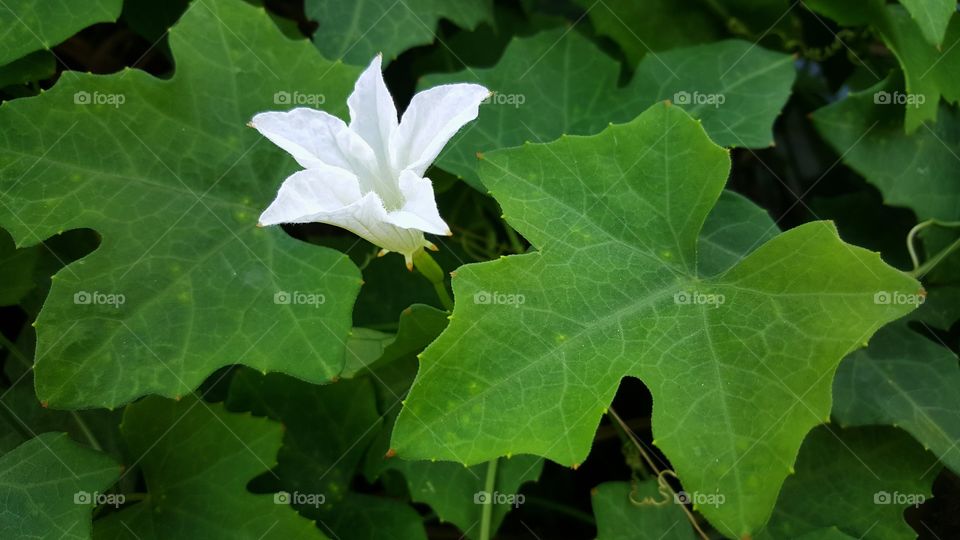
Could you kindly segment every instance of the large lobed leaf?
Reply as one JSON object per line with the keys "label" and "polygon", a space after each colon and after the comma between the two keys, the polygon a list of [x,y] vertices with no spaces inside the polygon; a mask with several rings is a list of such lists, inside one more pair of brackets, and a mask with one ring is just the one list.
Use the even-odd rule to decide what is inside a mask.
{"label": "large lobed leaf", "polygon": [[899,0],[906,9],[922,31],[923,35],[930,44],[939,47],[944,38],[950,19],[957,10],[957,0]]}
{"label": "large lobed leaf", "polygon": [[931,496],[931,485],[939,469],[936,460],[905,433],[891,427],[865,427],[837,430],[823,425],[812,431],[804,442],[797,460],[796,473],[785,482],[769,524],[759,537],[763,540],[773,539],[820,538],[818,531],[832,526],[853,538],[887,540],[915,537],[915,533],[903,518],[904,508],[920,504]]}
{"label": "large lobed leaf", "polygon": [[895,425],[908,432],[955,472],[960,473],[960,397],[956,394],[960,385],[960,372],[957,355],[945,346],[923,336],[909,327],[906,321],[899,321],[880,330],[867,348],[855,352],[847,357],[838,369],[834,384],[834,415],[842,426],[881,425]]}
{"label": "large lobed leaf", "polygon": [[[420,516],[402,501],[368,495],[353,490],[353,479],[364,455],[381,426],[372,384],[365,378],[341,381],[331,385],[317,386],[277,374],[261,375],[250,370],[243,370],[236,373],[231,383],[227,404],[233,410],[244,410],[282,422],[285,428],[283,444],[277,457],[277,465],[266,479],[276,491],[284,491],[296,497],[290,501],[300,514],[317,522],[321,529],[342,540],[357,540],[379,538],[426,538]],[[316,504],[321,496],[323,503]]]}
{"label": "large lobed leaf", "polygon": [[[358,270],[343,254],[295,241],[278,228],[255,229],[257,214],[269,203],[282,179],[296,168],[292,160],[243,124],[256,112],[291,106],[275,104],[276,92],[321,94],[340,114],[358,70],[322,59],[308,42],[284,39],[264,12],[238,0],[198,0],[169,36],[177,71],[171,80],[160,80],[134,69],[110,76],[80,75],[63,79],[45,95],[3,104],[0,117],[0,221],[20,245],[30,245],[65,229],[88,227],[97,230],[104,240],[95,252],[59,272],[36,325],[38,336],[36,379],[38,397],[56,407],[116,406],[148,393],[183,396],[220,366],[241,362],[263,371],[281,371],[319,384],[340,373],[352,306],[361,281]],[[312,298],[325,303],[302,303]]]}
{"label": "large lobed leaf", "polygon": [[904,73],[905,88],[911,100],[906,107],[900,109],[904,114],[904,128],[907,133],[914,133],[923,123],[937,121],[941,99],[956,105],[960,99],[960,78],[956,75],[960,69],[960,49],[955,48],[960,41],[960,17],[951,17],[952,13],[943,21],[944,29],[943,44],[939,46],[932,45],[924,36],[924,32],[903,6],[887,3],[882,0],[809,0],[803,3],[809,8],[832,18],[841,24],[850,26],[869,25],[877,30],[886,45],[895,55]]}
{"label": "large lobed leaf", "polygon": [[668,99],[681,102],[688,98],[689,104],[678,103],[701,121],[710,135],[722,146],[765,147],[773,144],[771,126],[787,99],[795,76],[791,56],[766,50],[744,41],[732,40],[657,53],[643,58],[627,87],[618,88],[619,65],[577,32],[558,29],[514,40],[495,67],[424,77],[421,87],[464,81],[476,81],[497,93],[482,109],[478,120],[455,136],[450,147],[441,154],[437,165],[459,175],[478,188],[476,153],[518,145],[526,141],[540,142],[554,139],[564,134],[595,134],[612,122],[626,122],[656,102]]}
{"label": "large lobed leaf", "polygon": [[429,44],[438,38],[435,32],[440,18],[446,18],[463,27],[472,29],[484,22],[493,22],[493,8],[491,0],[373,0],[350,2],[339,0],[307,0],[305,7],[308,18],[318,23],[319,27],[314,38],[317,47],[326,58],[341,59],[350,64],[366,65],[375,54],[382,53],[390,61],[407,49],[419,45]]}
{"label": "large lobed leaf", "polygon": [[254,476],[267,470],[274,464],[281,444],[282,426],[267,419],[228,413],[222,404],[209,405],[192,395],[177,402],[153,396],[126,407],[121,431],[134,463],[142,469],[148,492],[144,500],[96,521],[97,538],[158,539],[188,536],[209,539],[325,539],[311,522],[298,516],[287,504],[279,504],[272,494],[255,495],[247,491],[246,485]]}
{"label": "large lobed leaf", "polygon": [[[598,422],[624,376],[640,377],[654,395],[653,431],[656,444],[666,453],[688,491],[724,494],[727,504],[700,509],[724,534],[739,536],[758,530],[766,520],[806,432],[829,417],[832,374],[844,354],[863,345],[878,327],[910,311],[911,306],[876,303],[873,296],[880,291],[919,292],[919,283],[882,263],[878,255],[843,243],[830,223],[810,222],[773,238],[718,276],[706,278],[697,266],[696,243],[706,216],[721,194],[729,166],[728,157],[684,111],[658,104],[628,124],[612,126],[594,137],[564,137],[556,142],[501,151],[484,157],[482,175],[510,221],[538,251],[460,268],[453,282],[457,303],[449,328],[423,353],[420,372],[398,420],[392,443],[400,457],[447,459],[472,464],[512,452],[542,455],[567,466],[585,460]],[[718,294],[726,300],[722,305],[703,303]],[[695,295],[701,303],[684,302]]]}
{"label": "large lobed leaf", "polygon": [[[370,366],[358,372],[375,381],[377,403],[384,420],[376,441],[369,449],[364,472],[370,480],[381,478],[388,469],[402,474],[413,501],[429,505],[441,521],[452,523],[463,532],[464,537],[477,538],[480,533],[480,523],[484,507],[481,503],[486,486],[489,463],[483,463],[468,467],[448,462],[426,461],[410,461],[390,456],[389,439],[402,399],[407,393],[416,374],[416,355],[440,333],[447,323],[447,313],[424,305],[413,305],[401,314],[398,332],[393,340],[376,360],[363,363]],[[491,510],[491,531],[496,531],[517,500],[516,496],[524,483],[537,480],[542,472],[543,460],[535,456],[524,455],[498,460],[493,478],[493,493],[489,499]]]}
{"label": "large lobed leaf", "polygon": [[91,449],[77,445],[64,433],[49,432],[29,440],[0,457],[0,538],[52,538],[80,540],[90,538],[95,497],[113,484],[120,475],[121,467],[111,459]]}
{"label": "large lobed leaf", "polygon": [[596,487],[592,492],[591,502],[597,523],[597,540],[692,540],[696,537],[686,516],[678,505],[682,499],[675,498],[668,490],[661,491],[657,480],[647,480],[640,482],[606,482]]}
{"label": "large lobed leaf", "polygon": [[921,128],[910,136],[904,133],[902,107],[875,103],[874,96],[877,92],[894,92],[897,87],[895,78],[889,78],[866,90],[852,94],[843,100],[818,110],[813,115],[813,122],[818,131],[834,148],[847,164],[880,190],[886,204],[909,207],[920,219],[934,218],[949,220],[960,220],[960,159],[955,149],[960,142],[960,115],[955,108],[942,105],[937,124]]}
{"label": "large lobed leaf", "polygon": [[620,46],[629,60],[634,64],[647,54],[679,47],[717,41],[727,33],[719,20],[698,0],[607,0],[600,2],[589,0],[577,0],[591,20],[598,33],[607,36]]}
{"label": "large lobed leaf", "polygon": [[122,0],[4,0],[0,5],[0,67],[36,51],[49,49],[87,26],[100,22],[115,21],[120,14],[122,4]]}

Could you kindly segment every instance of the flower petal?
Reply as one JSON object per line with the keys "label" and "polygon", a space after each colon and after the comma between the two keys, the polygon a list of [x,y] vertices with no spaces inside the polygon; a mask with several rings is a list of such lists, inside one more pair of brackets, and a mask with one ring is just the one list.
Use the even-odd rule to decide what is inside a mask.
{"label": "flower petal", "polygon": [[464,125],[477,117],[479,104],[490,95],[490,91],[482,86],[474,84],[452,84],[434,87],[419,93],[414,96],[390,142],[394,167],[399,170],[410,169],[418,176],[422,176],[452,136]]}
{"label": "flower petal", "polygon": [[376,158],[373,151],[364,140],[348,128],[342,120],[325,112],[306,108],[297,108],[287,112],[267,112],[258,114],[251,120],[251,125],[275,144],[288,152],[305,168],[324,166],[337,167],[351,172],[362,178],[370,178],[378,169]]}
{"label": "flower petal", "polygon": [[388,222],[399,227],[418,230],[432,234],[445,235],[451,234],[448,226],[439,214],[431,181],[427,178],[419,177],[411,171],[403,171],[400,176],[399,184],[405,200],[403,207],[397,211],[389,212],[385,218]]}
{"label": "flower petal", "polygon": [[415,228],[398,227],[387,220],[387,213],[381,200],[374,191],[361,195],[358,179],[353,174],[338,168],[327,167],[322,169],[310,169],[297,172],[284,181],[275,200],[260,217],[260,225],[265,226],[286,223],[306,223],[319,222],[341,227],[388,251],[399,252],[408,257],[425,245],[423,232]]}
{"label": "flower petal", "polygon": [[275,199],[260,216],[259,225],[264,226],[286,223],[306,223],[320,221],[317,216],[325,216],[359,201],[362,197],[357,177],[348,171],[334,167],[324,167],[299,171],[286,179],[281,186]]}
{"label": "flower petal", "polygon": [[398,125],[398,115],[392,98],[385,84],[381,70],[382,56],[377,55],[356,82],[353,93],[348,97],[348,105],[351,119],[350,128],[366,141],[384,165],[389,166],[389,142]]}

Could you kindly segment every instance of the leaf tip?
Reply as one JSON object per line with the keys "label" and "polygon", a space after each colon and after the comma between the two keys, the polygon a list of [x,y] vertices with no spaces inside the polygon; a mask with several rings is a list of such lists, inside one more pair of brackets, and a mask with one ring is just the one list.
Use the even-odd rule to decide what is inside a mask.
{"label": "leaf tip", "polygon": [[384,458],[389,459],[395,457],[397,454],[396,450],[392,448],[390,448],[385,454]]}
{"label": "leaf tip", "polygon": [[478,151],[477,151],[475,155],[478,160],[482,160],[484,159],[484,155],[482,152]]}
{"label": "leaf tip", "polygon": [[573,463],[570,468],[575,471],[579,469],[580,465],[579,463]]}

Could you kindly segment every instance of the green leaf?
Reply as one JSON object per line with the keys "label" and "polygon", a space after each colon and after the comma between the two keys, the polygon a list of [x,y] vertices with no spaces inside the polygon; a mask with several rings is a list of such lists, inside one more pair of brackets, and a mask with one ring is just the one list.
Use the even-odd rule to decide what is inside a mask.
{"label": "green leaf", "polygon": [[0,452],[6,452],[38,433],[50,431],[66,431],[75,440],[87,443],[99,450],[108,452],[112,456],[120,456],[119,434],[120,412],[103,410],[73,411],[56,411],[41,407],[35,396],[31,377],[23,376],[11,387],[5,389],[0,397],[0,425],[3,429],[0,433]]}
{"label": "green leaf", "polygon": [[914,538],[916,534],[903,519],[904,509],[931,497],[931,485],[939,468],[934,457],[925,451],[906,433],[890,427],[869,427],[835,430],[822,426],[812,431],[804,442],[797,460],[796,473],[785,482],[770,522],[760,538],[791,539],[834,525],[839,531],[855,538],[890,539]]}
{"label": "green leaf", "polygon": [[817,110],[813,115],[814,125],[823,138],[827,140],[848,165],[881,191],[886,204],[907,207],[915,211],[920,219],[935,218],[947,220],[960,220],[960,160],[953,148],[960,146],[960,113],[953,107],[941,106],[940,117],[935,125],[925,127],[910,135],[904,134],[901,108],[895,106],[874,104],[874,95],[878,92],[892,92],[896,88],[895,79],[888,79],[883,82],[860,93],[853,93],[842,101]]}
{"label": "green leaf", "polygon": [[625,482],[609,482],[601,484],[593,490],[591,501],[596,518],[598,532],[596,540],[692,540],[696,537],[686,516],[674,499],[671,493],[661,493],[655,479],[632,484]]}
{"label": "green leaf", "polygon": [[627,122],[657,101],[673,100],[703,122],[705,128],[717,143],[726,146],[765,147],[772,144],[771,124],[788,98],[795,73],[790,56],[766,50],[747,42],[733,40],[674,50],[644,57],[627,87],[618,88],[619,65],[577,32],[558,29],[513,41],[494,68],[423,77],[422,88],[454,82],[476,81],[497,93],[481,111],[475,124],[461,131],[440,156],[437,165],[457,174],[478,188],[476,153],[522,144],[526,141],[538,142],[552,140],[564,134],[595,134],[612,122]]}
{"label": "green leaf", "polygon": [[92,527],[93,497],[104,491],[116,481],[122,468],[107,456],[72,442],[66,433],[43,433],[0,457],[0,522],[0,538],[40,538],[89,539]]}
{"label": "green leaf", "polygon": [[5,0],[0,6],[0,58],[0,67],[36,51],[51,48],[86,27],[101,22],[111,22],[117,19],[121,10],[122,0],[51,0],[39,2],[34,0]]}
{"label": "green leaf", "polygon": [[228,413],[222,404],[208,404],[191,395],[179,401],[151,397],[127,406],[121,428],[124,439],[134,461],[142,470],[148,490],[146,499],[96,521],[96,537],[101,538],[174,538],[189,530],[191,536],[209,539],[325,538],[310,521],[299,517],[287,504],[276,504],[273,494],[256,495],[247,491],[246,484],[254,476],[269,469],[275,461],[281,442],[282,426],[267,419]]}
{"label": "green leaf", "polygon": [[859,540],[842,532],[835,527],[830,527],[828,528],[818,529],[798,537],[797,540]]}
{"label": "green leaf", "polygon": [[[87,227],[97,230],[104,240],[95,252],[59,272],[37,323],[37,393],[54,407],[117,406],[145,394],[184,395],[219,367],[240,362],[263,371],[280,371],[317,383],[328,381],[341,371],[352,306],[361,281],[357,268],[342,254],[294,240],[279,228],[256,229],[256,219],[285,177],[297,167],[291,158],[244,125],[256,112],[273,109],[276,91],[323,93],[340,114],[358,70],[325,61],[307,41],[287,41],[263,11],[237,0],[204,0],[191,9],[169,36],[177,68],[172,80],[159,80],[135,69],[108,76],[81,75],[65,78],[41,97],[5,103],[0,110],[0,199],[0,221],[20,245],[30,245],[62,230]],[[297,303],[296,293],[326,299],[321,305]]]}
{"label": "green leaf", "polygon": [[422,304],[415,304],[401,312],[398,329],[396,335],[363,328],[355,328],[348,342],[348,350],[346,362],[341,377],[349,378],[358,375],[364,375],[370,372],[367,368],[376,363],[384,364],[419,352],[437,336],[447,324],[448,312]]}
{"label": "green leaf", "polygon": [[913,318],[918,320],[927,325],[944,330],[950,329],[953,324],[960,321],[960,286],[937,286],[929,291],[922,307],[915,313]]}
{"label": "green leaf", "polygon": [[609,37],[621,47],[632,65],[636,64],[648,53],[662,51],[673,48],[711,42],[721,39],[726,33],[722,24],[708,11],[703,9],[704,3],[699,0],[609,0],[600,3],[589,0],[577,0],[578,4],[584,7],[598,33]]}
{"label": "green leaf", "polygon": [[262,375],[251,370],[242,370],[235,374],[231,384],[227,405],[233,411],[249,411],[258,416],[267,416],[282,423],[287,428],[275,471],[284,491],[323,494],[326,499],[325,509],[338,504],[349,490],[352,477],[381,423],[371,383],[365,378],[340,381],[335,384],[321,386],[313,385],[279,374]]}
{"label": "green leaf", "polygon": [[947,29],[942,51],[932,46],[923,39],[916,24],[901,6],[886,5],[879,20],[872,21],[880,30],[886,44],[897,56],[905,75],[906,91],[916,97],[923,96],[923,103],[906,106],[905,128],[908,133],[913,133],[924,121],[937,121],[940,98],[955,104],[960,100],[960,80],[956,77],[960,68],[960,52],[953,47],[960,41],[960,18],[956,19]]}
{"label": "green leaf", "polygon": [[538,251],[460,268],[453,282],[457,305],[446,331],[421,355],[421,369],[394,430],[393,447],[405,459],[437,458],[472,464],[512,452],[542,455],[566,466],[584,462],[597,425],[624,375],[638,377],[650,388],[654,400],[653,433],[688,491],[725,494],[726,505],[701,510],[723,533],[738,537],[756,530],[765,522],[806,432],[829,416],[832,373],[845,354],[862,345],[877,328],[911,310],[911,306],[875,304],[877,290],[918,292],[919,283],[882,263],[878,255],[843,243],[830,223],[811,222],[779,235],[718,276],[705,278],[696,266],[696,247],[702,224],[721,193],[730,167],[726,152],[712,143],[698,123],[678,108],[658,104],[628,124],[613,126],[593,137],[564,137],[555,142],[500,151],[484,158],[483,180],[503,207],[507,219]]}
{"label": "green leaf", "polygon": [[904,322],[898,322],[881,329],[867,348],[853,353],[845,359],[838,370],[834,383],[834,402],[833,414],[841,426],[855,425],[891,425],[899,427],[911,434],[925,447],[938,456],[942,462],[956,472],[960,473],[960,449],[956,446],[960,438],[960,397],[956,394],[960,385],[960,371],[957,354],[914,331]]}
{"label": "green leaf", "polygon": [[901,4],[905,7],[920,28],[927,41],[938,48],[943,41],[950,19],[957,10],[957,0],[900,0]]}
{"label": "green leaf", "polygon": [[479,538],[481,517],[485,501],[489,500],[492,505],[491,531],[497,530],[509,511],[522,505],[526,498],[520,491],[522,484],[535,481],[540,477],[544,461],[536,456],[522,455],[499,459],[496,467],[493,492],[487,491],[485,486],[488,463],[467,467],[456,463],[444,462],[410,461],[395,458],[387,461],[386,469],[401,472],[406,480],[411,497],[416,502],[427,504],[435,511],[440,520],[454,524],[469,538]]}
{"label": "green leaf", "polygon": [[56,71],[56,59],[49,51],[35,51],[4,66],[0,66],[0,88],[9,86],[26,84],[51,77]]}
{"label": "green leaf", "polygon": [[[918,235],[929,260],[945,251],[947,255],[941,258],[932,269],[923,276],[926,283],[939,285],[960,285],[960,250],[956,249],[956,243],[960,241],[960,229],[955,227],[943,228],[934,226],[924,229]],[[947,311],[957,315],[950,323],[960,318],[960,296],[954,295],[956,302]]]}
{"label": "green leaf", "polygon": [[707,217],[698,240],[697,253],[699,269],[702,274],[708,276],[719,274],[737,263],[758,247],[777,236],[780,229],[765,210],[755,204],[745,197],[729,190],[724,190]]}
{"label": "green leaf", "polygon": [[336,533],[340,540],[426,540],[427,536],[423,523],[424,519],[413,507],[402,501],[389,498],[350,492],[345,497],[337,512],[323,517],[323,525]]}
{"label": "green leaf", "polygon": [[473,29],[483,22],[493,21],[492,1],[488,0],[372,0],[357,2],[345,2],[341,0],[307,0],[305,5],[307,18],[320,24],[313,41],[325,57],[342,60],[350,64],[367,65],[377,53],[383,53],[388,61],[411,47],[432,43],[437,37],[435,33],[440,18],[447,19],[464,28]]}
{"label": "green leaf", "polygon": [[[410,507],[397,501],[358,493],[352,490],[353,479],[373,439],[378,435],[382,421],[378,410],[372,383],[366,378],[339,381],[335,385],[317,386],[276,374],[263,376],[250,370],[243,370],[236,373],[231,383],[227,405],[232,410],[248,410],[259,416],[267,416],[284,424],[285,430],[277,466],[273,469],[275,489],[294,494],[323,496],[323,505],[309,504],[310,498],[294,499],[294,507],[304,516],[315,521],[326,531],[343,540],[356,540],[380,538],[426,538],[420,516]],[[371,528],[357,525],[371,523]]]}
{"label": "green leaf", "polygon": [[[389,470],[402,473],[413,501],[430,505],[442,521],[453,523],[470,538],[476,538],[480,531],[479,524],[483,507],[477,501],[486,488],[487,462],[470,467],[444,462],[408,461],[387,456],[392,454],[389,450],[389,439],[402,399],[407,393],[416,373],[417,360],[415,355],[436,338],[447,324],[447,312],[423,305],[413,305],[401,315],[398,333],[379,358],[362,360],[369,369],[359,369],[355,375],[369,375],[376,388],[376,402],[383,419],[383,425],[368,452],[364,468],[367,479],[372,482]],[[512,458],[499,460],[495,472],[494,489],[499,495],[492,510],[491,528],[495,532],[511,508],[510,501],[523,503],[516,493],[524,483],[537,480],[542,472],[543,460],[534,456],[517,456]]]}
{"label": "green leaf", "polygon": [[34,279],[34,269],[37,263],[37,259],[42,255],[42,246],[17,250],[12,239],[6,231],[0,230],[0,306],[7,306],[16,304],[36,286]]}
{"label": "green leaf", "polygon": [[161,40],[169,28],[174,25],[188,8],[190,0],[167,0],[163,2],[158,2],[150,0],[125,0],[121,17],[132,29],[151,43],[155,43]]}
{"label": "green leaf", "polygon": [[[906,93],[899,92],[899,99],[904,107],[894,107],[905,112],[904,130],[908,133],[913,133],[926,122],[937,120],[941,96],[948,102],[956,104],[960,98],[960,80],[956,75],[960,68],[960,52],[954,47],[960,40],[960,18],[954,18],[952,23],[947,29],[942,48],[935,47],[925,40],[919,27],[902,6],[886,3],[881,0],[811,0],[805,3],[810,9],[824,14],[845,25],[859,25],[870,24],[878,30],[885,44],[895,54],[904,74]],[[892,109],[898,94],[892,94],[883,105]]]}

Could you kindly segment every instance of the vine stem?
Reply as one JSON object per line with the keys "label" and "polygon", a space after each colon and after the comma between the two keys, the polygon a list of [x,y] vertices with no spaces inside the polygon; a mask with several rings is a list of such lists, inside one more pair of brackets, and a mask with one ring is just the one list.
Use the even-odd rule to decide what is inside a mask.
{"label": "vine stem", "polygon": [[422,248],[413,255],[413,265],[426,279],[432,283],[439,299],[445,310],[452,312],[453,308],[453,301],[447,290],[445,280],[445,274],[434,258]]}
{"label": "vine stem", "polygon": [[488,462],[484,489],[489,498],[484,503],[482,509],[480,535],[480,540],[490,540],[492,531],[491,532],[493,504],[493,494],[495,489],[496,483],[497,470],[499,458],[495,458]]}
{"label": "vine stem", "polygon": [[[608,408],[607,414],[614,419],[637,449],[648,466],[657,476],[660,481],[665,474],[676,476],[672,471],[665,471],[660,469],[653,460],[640,440],[625,422],[621,418],[612,407]],[[703,540],[709,540],[708,535],[703,531],[692,512],[683,504],[679,505],[696,531]],[[676,500],[677,492],[666,482],[661,481],[660,484],[666,487],[671,493],[673,500]]]}
{"label": "vine stem", "polygon": [[924,229],[934,225],[947,228],[951,228],[960,227],[960,221],[956,222],[941,221],[936,219],[929,219],[914,226],[908,233],[906,242],[908,250],[914,269],[907,273],[913,277],[918,278],[922,277],[931,270],[945,258],[960,247],[960,238],[959,238],[928,260],[922,264],[919,261],[914,244],[918,233]]}

